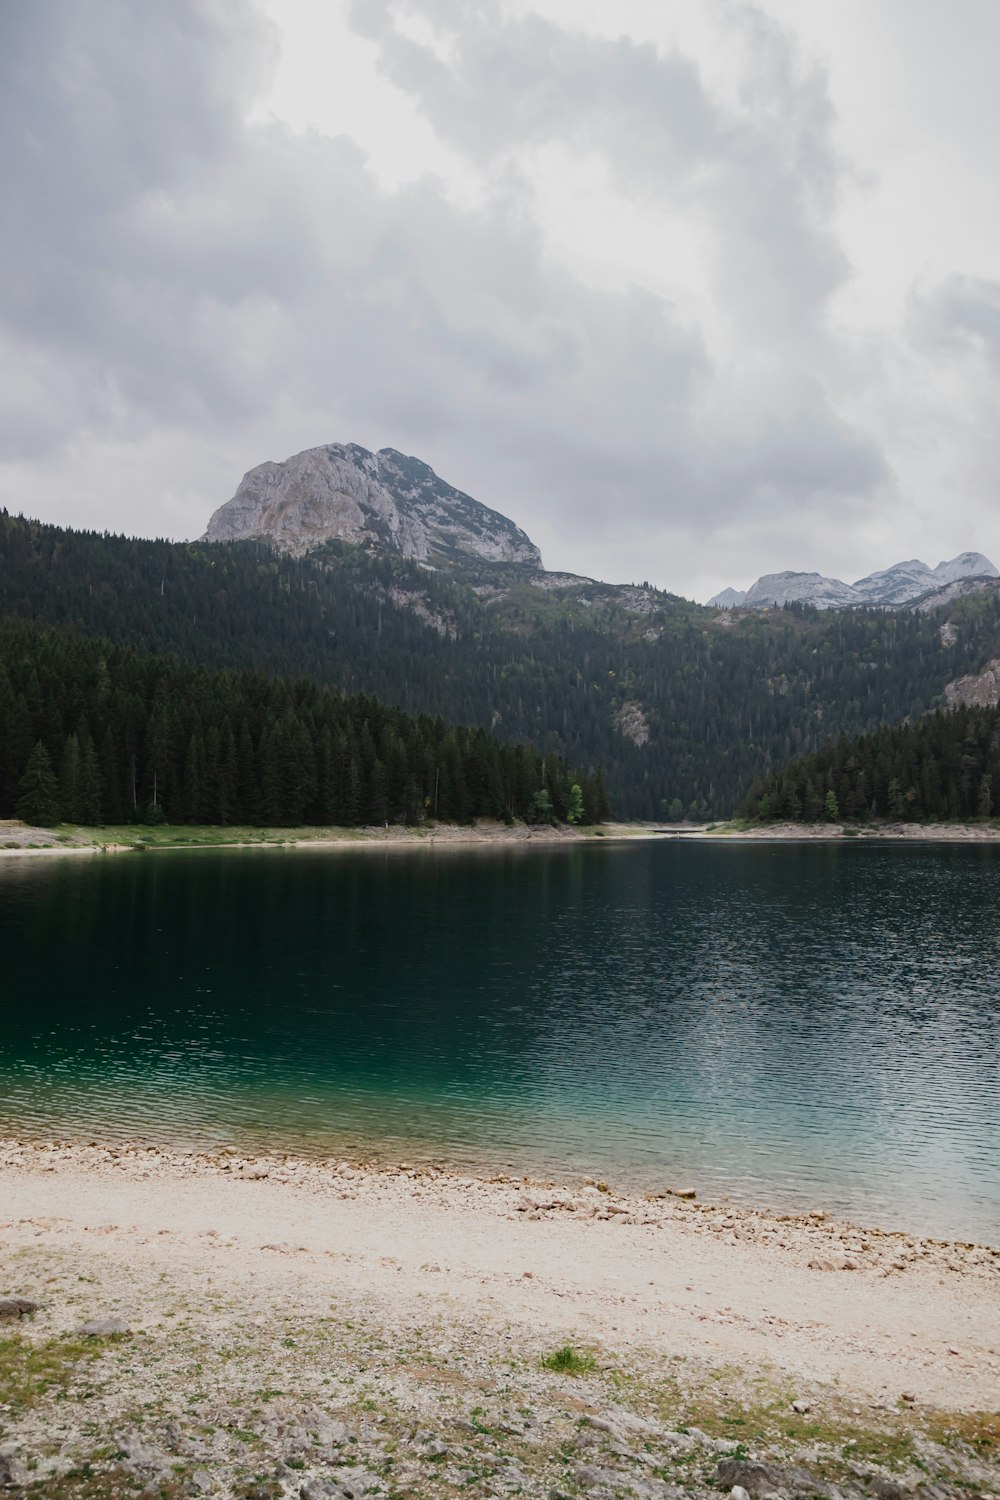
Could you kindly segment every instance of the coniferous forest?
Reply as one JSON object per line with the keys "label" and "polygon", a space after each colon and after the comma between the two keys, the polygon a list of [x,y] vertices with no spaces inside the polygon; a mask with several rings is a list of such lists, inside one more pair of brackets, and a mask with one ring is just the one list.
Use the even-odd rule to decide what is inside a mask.
{"label": "coniferous forest", "polygon": [[274,826],[415,823],[427,818],[463,822],[478,817],[535,822],[590,821],[609,815],[600,772],[572,776],[556,754],[542,755],[528,745],[503,745],[482,730],[451,727],[427,716],[416,719],[361,694],[342,698],[307,681],[289,682],[254,672],[215,672],[168,657],[141,654],[75,632],[9,619],[0,623],[0,815],[42,825],[63,821],[94,824],[132,821]]}
{"label": "coniferous forest", "polygon": [[[411,714],[480,727],[503,742],[528,742],[571,766],[602,767],[616,817],[726,817],[736,810],[753,780],[838,738],[925,713],[941,702],[945,684],[1000,654],[1000,595],[975,595],[931,612],[860,610],[824,614],[804,606],[730,616],[643,586],[630,590],[580,580],[566,591],[539,581],[517,565],[474,563],[432,570],[389,554],[333,543],[301,559],[277,554],[262,545],[156,542],[66,530],[0,514],[0,615],[40,619],[146,653],[168,653],[201,667],[266,673],[347,694],[363,693]],[[175,746],[171,771],[174,801],[179,753]]]}
{"label": "coniferous forest", "polygon": [[811,756],[797,761],[755,783],[740,810],[743,817],[764,821],[868,820],[965,821],[990,817],[1000,811],[1000,708],[966,707],[936,712],[915,722],[887,727],[868,735],[842,739]]}

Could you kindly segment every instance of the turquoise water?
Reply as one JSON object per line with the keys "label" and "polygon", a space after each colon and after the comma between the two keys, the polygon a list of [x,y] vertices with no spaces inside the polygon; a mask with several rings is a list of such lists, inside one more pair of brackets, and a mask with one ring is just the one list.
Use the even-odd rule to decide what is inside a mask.
{"label": "turquoise water", "polygon": [[0,1037],[0,1130],[199,1145],[228,1143],[575,1176],[584,1173],[630,1187],[696,1186],[700,1194],[777,1207],[825,1207],[866,1221],[961,1237],[1000,1239],[1000,849],[861,845],[592,845],[542,850],[192,851],[52,860],[0,859],[0,917],[5,999]]}

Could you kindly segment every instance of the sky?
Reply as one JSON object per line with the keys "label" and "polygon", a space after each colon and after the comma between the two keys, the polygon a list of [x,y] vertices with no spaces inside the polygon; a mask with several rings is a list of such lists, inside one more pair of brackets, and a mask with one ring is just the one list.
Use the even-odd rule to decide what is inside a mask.
{"label": "sky", "polygon": [[347,441],[419,455],[446,480],[517,521],[540,546],[547,566],[621,582],[646,580],[694,599],[787,567],[852,579],[912,556],[932,564],[969,548],[1000,559],[1000,181],[994,154],[1000,134],[1000,4],[986,0],[564,0],[87,0],[0,2],[0,144],[6,207],[0,227],[0,506],[58,524],[144,535],[194,538],[251,467],[322,443]]}

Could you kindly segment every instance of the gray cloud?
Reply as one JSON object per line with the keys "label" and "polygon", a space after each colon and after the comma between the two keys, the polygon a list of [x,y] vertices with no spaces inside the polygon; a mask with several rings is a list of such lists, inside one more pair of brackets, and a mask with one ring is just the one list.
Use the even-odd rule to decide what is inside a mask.
{"label": "gray cloud", "polygon": [[818,505],[829,518],[884,482],[886,467],[874,445],[839,416],[823,375],[831,359],[824,308],[846,269],[825,215],[838,178],[822,78],[795,74],[783,35],[741,10],[760,64],[745,119],[725,116],[709,97],[692,62],[647,47],[577,38],[539,20],[505,22],[496,10],[454,3],[427,8],[454,25],[460,65],[452,70],[398,34],[374,0],[356,8],[395,82],[415,95],[440,134],[480,163],[499,163],[514,146],[566,139],[605,154],[628,191],[673,194],[712,221],[716,288],[733,330],[753,346],[750,367],[734,369],[711,352],[690,314],[639,288],[615,293],[586,286],[545,256],[530,214],[530,190],[513,173],[480,211],[459,211],[427,180],[393,196],[379,192],[357,146],[244,123],[273,56],[274,40],[249,0],[175,0],[133,6],[128,0],[43,0],[9,11],[0,56],[0,159],[8,192],[0,305],[3,364],[14,371],[1,430],[7,505],[78,524],[194,534],[248,466],[314,442],[349,439],[410,449],[544,539],[549,563],[677,581],[680,548],[729,523],[802,524]]}
{"label": "gray cloud", "polygon": [[975,354],[983,357],[994,371],[1000,372],[1000,281],[955,274],[933,288],[910,300],[910,330],[915,342],[938,352],[961,356]]}

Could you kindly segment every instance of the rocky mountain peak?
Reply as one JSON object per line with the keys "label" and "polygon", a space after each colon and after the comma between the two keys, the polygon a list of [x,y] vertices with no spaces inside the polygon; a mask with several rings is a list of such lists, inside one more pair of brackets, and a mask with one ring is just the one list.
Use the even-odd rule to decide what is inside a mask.
{"label": "rocky mountain peak", "polygon": [[860,606],[888,608],[903,607],[937,590],[961,580],[995,578],[1000,576],[995,566],[981,552],[967,551],[932,568],[918,559],[911,559],[865,576],[851,584],[819,574],[788,571],[764,575],[745,592],[727,588],[708,601],[709,605],[722,608],[766,608],[791,602],[805,602],[819,609],[838,609]]}
{"label": "rocky mountain peak", "polygon": [[212,514],[203,541],[260,540],[283,552],[301,555],[333,539],[390,550],[407,558],[429,562],[468,559],[523,563],[540,569],[542,556],[524,532],[507,518],[444,482],[426,463],[387,447],[374,453],[356,444],[334,444],[308,449],[281,462],[266,462],[246,473],[234,496]]}

